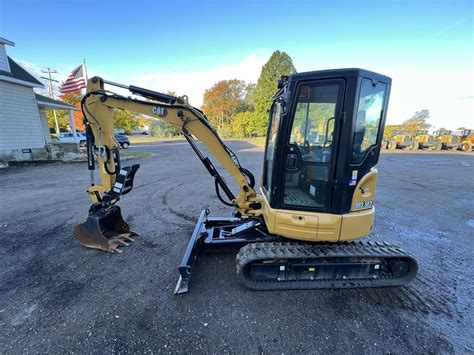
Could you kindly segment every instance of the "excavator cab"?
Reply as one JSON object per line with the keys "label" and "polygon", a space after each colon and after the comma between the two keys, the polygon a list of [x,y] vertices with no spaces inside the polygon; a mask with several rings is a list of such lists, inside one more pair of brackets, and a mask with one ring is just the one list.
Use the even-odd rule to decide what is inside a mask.
{"label": "excavator cab", "polygon": [[312,72],[293,75],[289,77],[275,97],[271,109],[264,158],[264,164],[262,180],[262,192],[271,209],[304,211],[337,214],[347,213],[354,208],[351,204],[357,184],[378,162],[391,82],[387,77],[359,69],[347,69]]}

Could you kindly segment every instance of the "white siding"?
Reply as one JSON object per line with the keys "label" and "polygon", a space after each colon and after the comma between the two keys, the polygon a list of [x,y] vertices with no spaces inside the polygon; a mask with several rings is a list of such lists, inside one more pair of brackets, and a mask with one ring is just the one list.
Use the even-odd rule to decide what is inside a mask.
{"label": "white siding", "polygon": [[48,144],[52,142],[51,135],[47,120],[46,113],[44,110],[39,110],[40,119],[43,130],[43,134]]}
{"label": "white siding", "polygon": [[10,72],[10,68],[8,62],[5,46],[4,44],[0,44],[0,70],[6,71]]}
{"label": "white siding", "polygon": [[44,147],[45,143],[42,126],[40,120],[38,109],[35,99],[34,92],[32,88],[0,81],[0,150],[7,150],[33,148],[40,148]]}

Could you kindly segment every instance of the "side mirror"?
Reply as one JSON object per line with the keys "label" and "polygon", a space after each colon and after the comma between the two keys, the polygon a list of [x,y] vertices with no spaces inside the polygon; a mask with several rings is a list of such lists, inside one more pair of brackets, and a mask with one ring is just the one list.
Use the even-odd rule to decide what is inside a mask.
{"label": "side mirror", "polygon": [[283,88],[283,87],[288,80],[289,77],[287,76],[282,75],[280,79],[278,81],[277,88],[279,89]]}

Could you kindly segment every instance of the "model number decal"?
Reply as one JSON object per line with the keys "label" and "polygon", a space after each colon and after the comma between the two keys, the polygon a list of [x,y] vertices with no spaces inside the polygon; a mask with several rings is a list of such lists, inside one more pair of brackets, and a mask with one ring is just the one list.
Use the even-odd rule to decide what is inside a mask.
{"label": "model number decal", "polygon": [[369,201],[356,202],[355,204],[355,208],[358,209],[367,208],[371,208],[373,205],[373,200],[367,200]]}
{"label": "model number decal", "polygon": [[162,117],[165,117],[167,115],[167,111],[166,108],[162,107],[154,106],[152,108],[152,113],[158,115]]}

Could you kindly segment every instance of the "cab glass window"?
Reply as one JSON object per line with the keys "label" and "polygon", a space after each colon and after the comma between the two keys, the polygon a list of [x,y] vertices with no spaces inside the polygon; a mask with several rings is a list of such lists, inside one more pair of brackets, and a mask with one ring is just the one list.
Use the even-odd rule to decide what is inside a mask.
{"label": "cab glass window", "polygon": [[331,148],[334,137],[334,119],[339,88],[339,85],[322,85],[316,86],[304,85],[299,88],[298,93],[298,97],[290,138],[290,144],[297,145],[302,154],[303,161],[324,162],[329,161],[331,152]]}
{"label": "cab glass window", "polygon": [[274,153],[276,148],[276,144],[279,124],[280,124],[281,108],[281,104],[277,101],[272,108],[272,113],[270,119],[270,127],[268,133],[267,139],[266,156],[265,155],[266,163],[266,170],[265,174],[266,176],[265,187],[270,191],[272,176]]}
{"label": "cab glass window", "polygon": [[291,147],[298,154],[288,154],[288,158],[292,155],[296,155],[298,160],[301,159],[298,165],[293,168],[287,164],[287,170],[285,175],[283,199],[283,204],[295,209],[306,208],[325,209],[329,207],[329,195],[330,187],[329,182],[332,163],[332,157],[335,145],[335,138],[334,134],[336,127],[335,122],[336,110],[340,110],[338,103],[342,92],[342,87],[340,83],[332,82],[323,83],[319,82],[314,82],[299,86],[297,98],[289,140]]}
{"label": "cab glass window", "polygon": [[360,163],[369,149],[376,144],[383,111],[386,92],[386,84],[382,83],[373,84],[371,80],[367,79],[363,79],[361,85],[359,102],[354,134],[353,146],[352,163]]}

